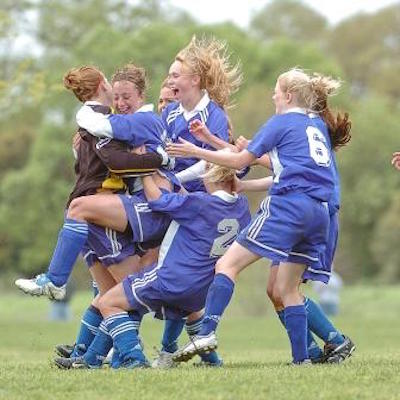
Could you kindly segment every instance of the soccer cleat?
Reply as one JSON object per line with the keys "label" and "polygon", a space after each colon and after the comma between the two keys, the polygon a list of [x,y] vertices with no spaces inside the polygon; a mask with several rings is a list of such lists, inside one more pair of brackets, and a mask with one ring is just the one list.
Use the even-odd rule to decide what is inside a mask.
{"label": "soccer cleat", "polygon": [[153,361],[151,365],[152,368],[161,369],[169,369],[177,366],[173,359],[174,353],[170,353],[163,350],[160,351],[156,349],[158,353],[158,355]]}
{"label": "soccer cleat", "polygon": [[339,345],[327,344],[324,349],[325,357],[325,362],[333,364],[338,363],[342,363],[346,359],[350,357],[356,348],[355,344],[351,340],[349,337],[343,335],[344,339],[345,339],[343,343]]}
{"label": "soccer cleat", "polygon": [[197,354],[207,353],[213,350],[217,349],[218,345],[216,336],[214,332],[212,332],[205,336],[197,335],[189,338],[191,341],[181,348],[176,351],[173,356],[173,361],[178,362],[185,362],[191,359]]}
{"label": "soccer cleat", "polygon": [[60,344],[55,346],[55,351],[58,356],[65,358],[70,358],[72,353],[73,353],[75,346],[75,345],[64,344]]}
{"label": "soccer cleat", "polygon": [[297,366],[311,366],[313,364],[311,360],[309,359],[305,359],[303,360],[298,362],[294,362],[294,361],[288,365]]}
{"label": "soccer cleat", "polygon": [[66,295],[66,285],[64,285],[59,287],[54,285],[47,276],[46,274],[41,274],[32,279],[17,279],[14,284],[21,290],[26,293],[35,296],[47,296],[51,300],[55,300],[59,301],[64,299]]}
{"label": "soccer cleat", "polygon": [[111,348],[104,360],[103,363],[103,364],[107,364],[111,365],[113,358],[114,349],[112,348]]}
{"label": "soccer cleat", "polygon": [[218,368],[223,366],[223,360],[219,358],[218,362],[215,363],[204,361],[203,360],[199,362],[193,364],[194,367],[205,368]]}
{"label": "soccer cleat", "polygon": [[54,359],[54,362],[58,368],[63,369],[98,369],[102,367],[102,365],[90,365],[82,358],[84,357],[75,357],[67,358],[62,357]]}
{"label": "soccer cleat", "polygon": [[147,360],[132,359],[121,363],[120,368],[132,369],[141,368],[150,368],[150,365]]}

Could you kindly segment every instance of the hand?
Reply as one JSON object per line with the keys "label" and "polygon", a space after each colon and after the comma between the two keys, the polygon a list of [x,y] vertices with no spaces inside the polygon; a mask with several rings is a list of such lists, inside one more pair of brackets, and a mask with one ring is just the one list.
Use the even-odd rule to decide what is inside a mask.
{"label": "hand", "polygon": [[242,136],[240,136],[235,142],[235,146],[236,146],[239,152],[247,148],[250,142],[248,139]]}
{"label": "hand", "polygon": [[135,154],[140,155],[146,154],[146,146],[144,145],[140,145],[142,146],[136,147],[131,149],[131,153]]}
{"label": "hand", "polygon": [[168,155],[174,157],[182,158],[186,158],[197,157],[197,153],[198,147],[188,141],[185,140],[181,138],[178,138],[178,139],[180,143],[169,143],[166,148]]}
{"label": "hand", "polygon": [[243,185],[241,180],[235,175],[233,183],[232,191],[239,194],[240,193],[243,191]]}
{"label": "hand", "polygon": [[204,143],[210,144],[210,139],[211,133],[205,124],[203,123],[199,120],[194,120],[190,122],[189,126],[189,130],[194,137],[198,140]]}
{"label": "hand", "polygon": [[393,152],[391,163],[397,170],[400,170],[400,152],[395,152],[394,154]]}

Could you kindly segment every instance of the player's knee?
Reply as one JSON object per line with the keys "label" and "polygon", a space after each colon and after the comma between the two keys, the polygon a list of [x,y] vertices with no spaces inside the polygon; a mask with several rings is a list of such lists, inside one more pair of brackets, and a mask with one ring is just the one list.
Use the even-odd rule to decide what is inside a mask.
{"label": "player's knee", "polygon": [[67,216],[69,218],[74,219],[79,221],[81,220],[85,221],[86,219],[85,206],[86,202],[84,197],[79,197],[74,199],[73,199],[68,209]]}

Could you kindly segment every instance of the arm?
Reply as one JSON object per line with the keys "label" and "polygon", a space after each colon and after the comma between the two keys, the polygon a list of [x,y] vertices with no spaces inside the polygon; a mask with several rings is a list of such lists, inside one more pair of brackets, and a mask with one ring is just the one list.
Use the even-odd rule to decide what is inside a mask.
{"label": "arm", "polygon": [[148,172],[153,171],[161,166],[163,161],[161,155],[154,153],[136,154],[131,152],[125,143],[109,139],[104,139],[97,142],[94,150],[99,157],[111,172],[119,174],[123,174],[135,172]]}
{"label": "arm", "polygon": [[175,174],[181,183],[184,183],[200,178],[201,175],[205,173],[206,163],[206,161],[202,160],[201,160],[188,168]]}
{"label": "arm", "polygon": [[142,178],[143,185],[145,194],[148,201],[154,201],[159,199],[162,195],[162,193],[160,189],[155,183],[152,176],[146,176]]}
{"label": "arm", "polygon": [[245,181],[237,180],[236,184],[237,192],[240,193],[245,191],[254,192],[266,191],[267,190],[272,186],[273,182],[273,178],[274,177],[271,176],[267,177],[258,179],[246,180]]}
{"label": "arm", "polygon": [[198,140],[209,145],[218,150],[226,148],[230,148],[233,152],[237,152],[236,146],[230,144],[216,136],[211,133],[205,124],[198,120],[194,120],[189,124],[189,129],[193,136]]}
{"label": "arm", "polygon": [[[272,170],[272,165],[269,157],[266,153],[264,155],[257,159],[252,163],[255,165],[259,165],[267,168],[271,170]],[[235,145],[239,151],[241,151],[247,148],[250,143],[250,141],[246,138],[242,136],[240,136],[236,141]]]}
{"label": "arm", "polygon": [[87,106],[83,106],[76,114],[76,121],[78,126],[86,130],[94,136],[100,137],[104,137],[113,138],[112,128],[107,114],[97,113],[91,108]]}
{"label": "arm", "polygon": [[254,155],[247,150],[244,150],[239,153],[235,153],[222,151],[213,151],[200,148],[185,140],[179,138],[180,143],[171,143],[167,145],[167,151],[170,156],[173,156],[187,158],[193,157],[205,160],[209,162],[239,170],[251,164],[256,158]]}

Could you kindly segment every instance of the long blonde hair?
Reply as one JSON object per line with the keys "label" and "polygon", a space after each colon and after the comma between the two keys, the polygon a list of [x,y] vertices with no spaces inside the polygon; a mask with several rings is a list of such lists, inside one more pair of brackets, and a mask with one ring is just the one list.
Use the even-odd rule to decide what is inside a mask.
{"label": "long blonde hair", "polygon": [[190,72],[200,76],[200,89],[205,89],[208,93],[211,99],[223,108],[229,107],[230,96],[238,90],[242,81],[241,67],[239,62],[232,66],[230,62],[230,56],[228,53],[226,42],[218,40],[214,38],[209,39],[204,37],[198,40],[194,35],[189,44],[177,54],[175,59],[181,62],[189,68]]}
{"label": "long blonde hair", "polygon": [[206,171],[201,177],[211,183],[226,183],[233,182],[236,172],[235,170],[230,168],[210,163],[206,163]]}

